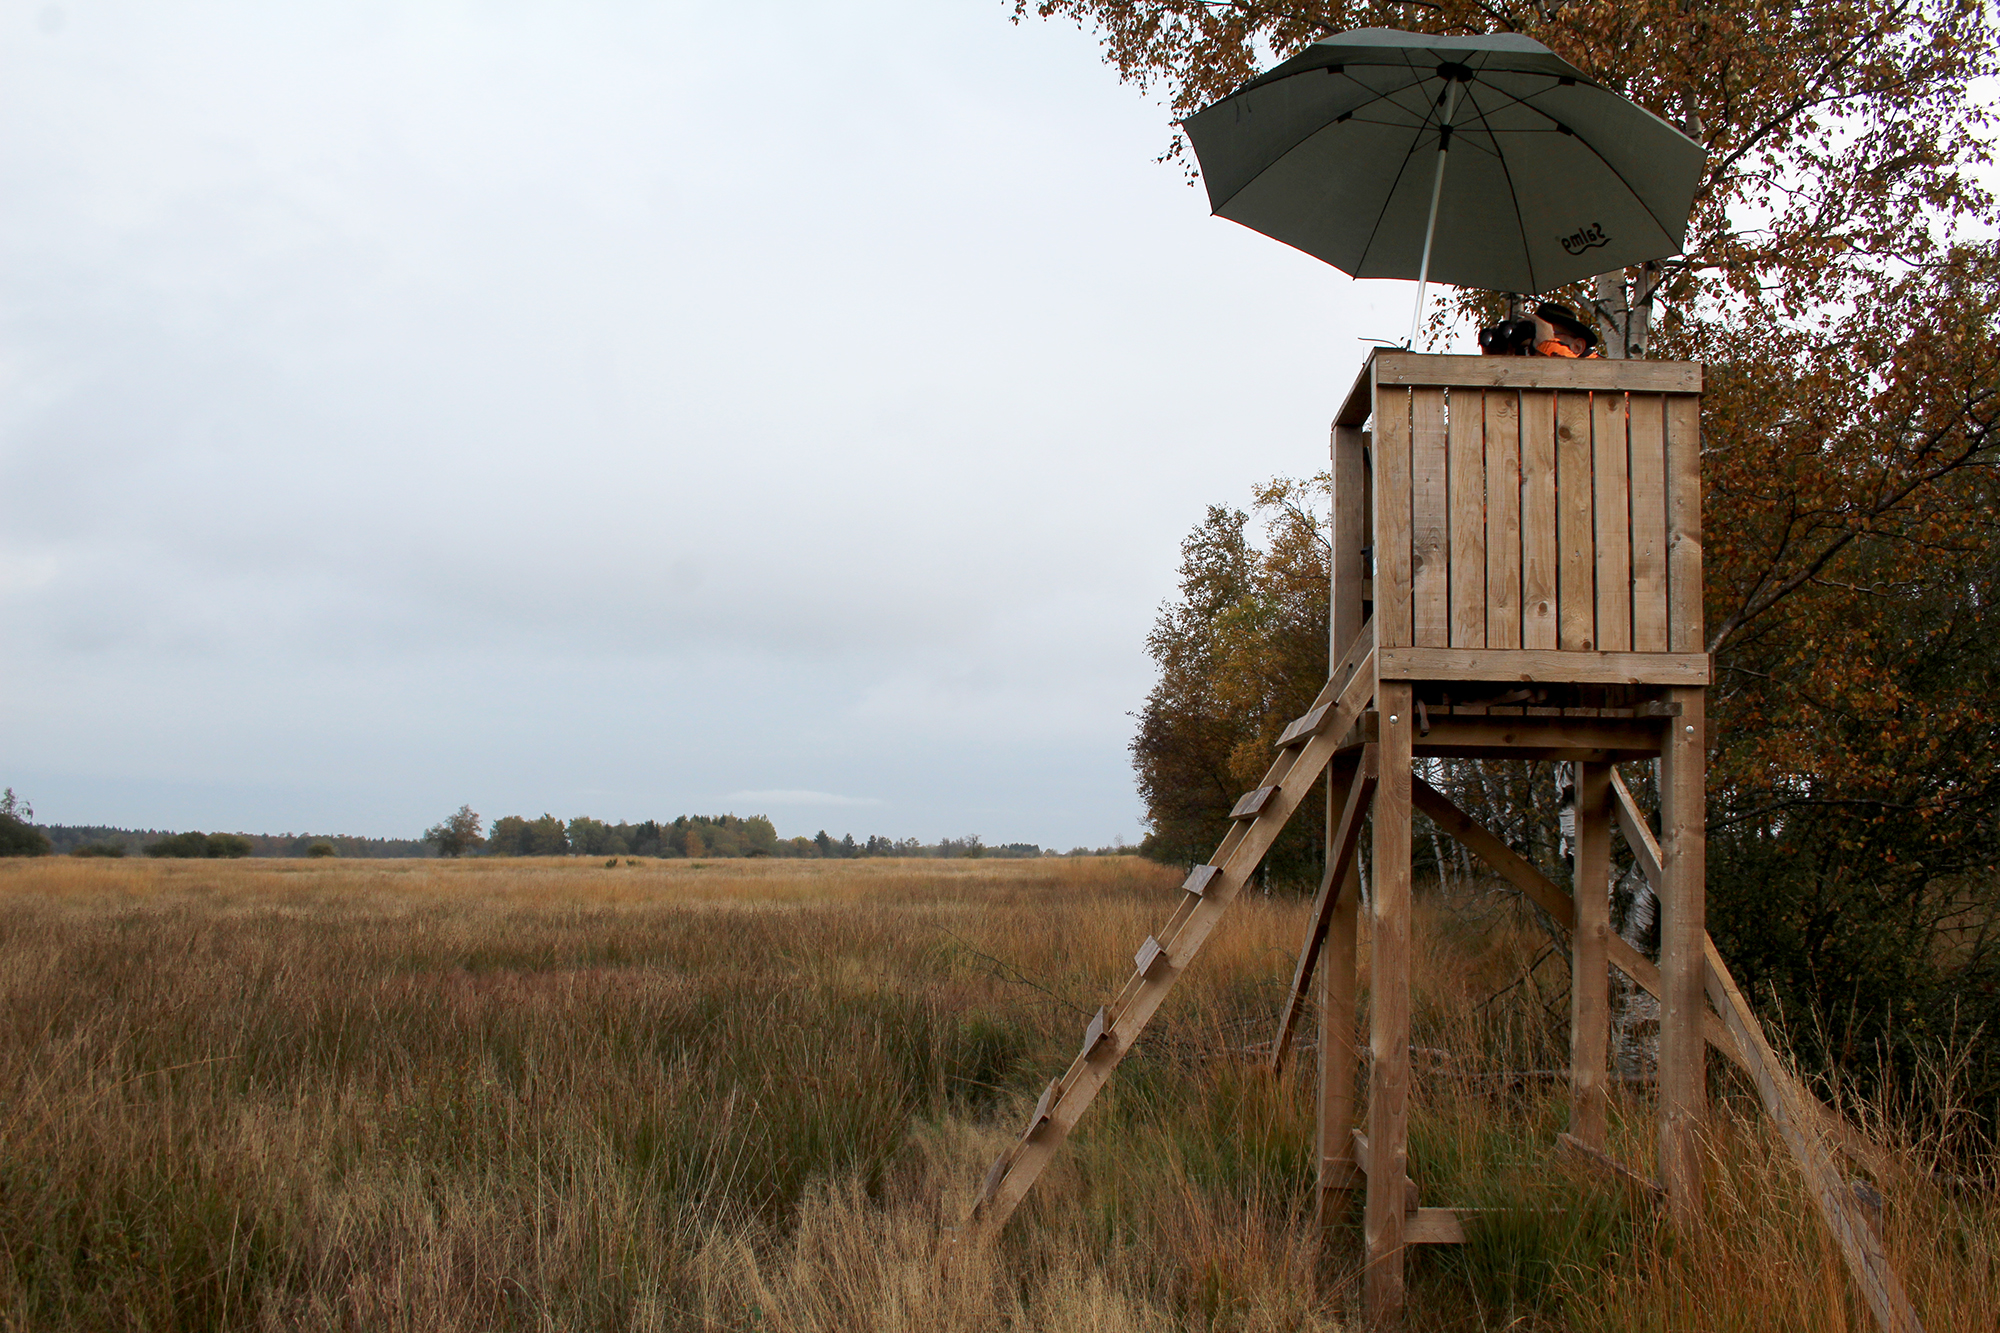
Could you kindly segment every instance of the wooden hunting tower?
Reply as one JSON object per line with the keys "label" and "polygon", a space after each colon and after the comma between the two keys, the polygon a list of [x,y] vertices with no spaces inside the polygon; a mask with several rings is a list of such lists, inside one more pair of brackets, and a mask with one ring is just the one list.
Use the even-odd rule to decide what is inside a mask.
{"label": "wooden hunting tower", "polygon": [[[1208,863],[1193,868],[1169,921],[1137,950],[1134,975],[1089,1024],[1076,1061],[1044,1091],[1021,1137],[988,1172],[974,1218],[996,1226],[1009,1216],[1133,1043],[1323,770],[1329,772],[1326,867],[1273,1044],[1272,1067],[1282,1065],[1315,968],[1319,971],[1318,1215],[1331,1222],[1350,1191],[1365,1184],[1363,1299],[1372,1322],[1395,1321],[1403,1307],[1405,1246],[1464,1239],[1456,1210],[1424,1206],[1406,1168],[1410,1068],[1411,822],[1422,811],[1566,928],[1572,948],[1571,1146],[1631,1178],[1604,1154],[1610,965],[1660,1000],[1657,1188],[1683,1222],[1699,1213],[1706,1042],[1744,1069],[1799,1162],[1856,1281],[1884,1329],[1921,1328],[1831,1154],[1878,1162],[1881,1154],[1788,1077],[1705,932],[1705,695],[1712,671],[1703,640],[1699,413],[1702,367],[1686,363],[1424,355],[1386,350],[1372,355],[1332,427],[1331,676],[1311,709],[1283,730],[1269,774],[1231,810],[1232,828]],[[1574,764],[1576,803],[1575,899],[1413,772],[1413,760],[1435,756]],[[1661,901],[1661,947],[1657,966],[1609,929],[1610,836],[1615,824]],[[1369,1027],[1365,1058],[1355,1036],[1360,840],[1372,813]],[[1658,836],[1614,767],[1623,760],[1659,761]]]}
{"label": "wooden hunting tower", "polygon": [[[1373,786],[1369,1049],[1364,1132],[1354,1131],[1356,1055],[1336,1046],[1354,1027],[1358,886],[1330,886],[1325,916],[1319,1154],[1322,1209],[1365,1177],[1366,1306],[1379,1317],[1402,1305],[1402,1247],[1463,1237],[1450,1209],[1415,1208],[1406,1170],[1412,809],[1420,809],[1487,858],[1519,859],[1412,774],[1413,757],[1571,761],[1577,766],[1577,885],[1598,886],[1573,901],[1544,880],[1536,894],[1572,927],[1572,1135],[1595,1150],[1604,1147],[1608,1016],[1608,876],[1616,761],[1659,758],[1662,806],[1657,858],[1661,906],[1659,1102],[1660,1175],[1670,1201],[1689,1207],[1700,1180],[1696,1132],[1704,1104],[1704,691],[1711,678],[1702,625],[1699,439],[1700,367],[1686,363],[1431,356],[1385,351],[1372,357],[1333,427],[1332,661],[1372,637],[1372,706],[1332,754],[1330,837],[1354,839]],[[1356,876],[1350,849],[1341,874]]]}

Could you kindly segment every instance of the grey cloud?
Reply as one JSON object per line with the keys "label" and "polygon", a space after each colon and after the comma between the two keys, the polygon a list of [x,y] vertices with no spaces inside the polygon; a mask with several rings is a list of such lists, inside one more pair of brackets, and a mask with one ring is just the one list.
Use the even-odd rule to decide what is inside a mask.
{"label": "grey cloud", "polygon": [[1204,214],[1197,194],[1151,160],[1168,133],[1162,113],[1117,84],[1074,30],[916,0],[885,6],[270,7],[238,4],[68,6],[54,36],[27,10],[0,23],[0,181],[0,601],[6,779],[53,819],[411,832],[460,802],[643,818],[705,807],[718,792],[869,793],[897,836],[964,829],[1068,845],[1139,833],[1124,739],[1148,681],[1144,631],[1172,583],[1179,539],[1210,500],[1241,502],[1259,478],[1321,466],[1327,416],[1406,289],[1371,290]]}

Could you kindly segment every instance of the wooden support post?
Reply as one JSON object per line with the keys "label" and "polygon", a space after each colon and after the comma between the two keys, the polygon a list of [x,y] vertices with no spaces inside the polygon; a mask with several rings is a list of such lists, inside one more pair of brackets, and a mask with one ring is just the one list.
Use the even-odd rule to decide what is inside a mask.
{"label": "wooden support post", "polygon": [[1706,1109],[1704,1026],[1705,1018],[1705,690],[1676,687],[1667,696],[1682,709],[1666,731],[1661,758],[1662,871],[1660,968],[1662,981],[1659,1071],[1659,1174],[1676,1219],[1690,1225],[1699,1217],[1702,1182],[1700,1132]]}
{"label": "wooden support post", "polygon": [[1410,684],[1384,681],[1377,685],[1381,772],[1373,813],[1373,853],[1369,1096],[1367,1137],[1371,1146],[1364,1224],[1365,1246],[1364,1307],[1369,1320],[1382,1324],[1399,1319],[1404,1305],[1404,1258],[1406,1207],[1402,1182],[1407,1174],[1407,1125],[1409,1088],[1412,750],[1414,725]]}
{"label": "wooden support post", "polygon": [[[1892,1175],[1896,1169],[1894,1157],[1801,1086],[1793,1084],[1792,1097],[1806,1115],[1844,1154],[1879,1176]],[[1642,811],[1614,767],[1611,787],[1617,819],[1642,873],[1658,895],[1664,882],[1660,848]],[[1704,1029],[1709,1044],[1755,1079],[1759,1077],[1748,1053],[1741,1049],[1722,1018],[1715,1014],[1704,1015]],[[1705,955],[1712,960],[1705,982],[1713,999],[1715,992],[1714,968],[1721,960],[1712,943],[1705,935]],[[1660,982],[1656,969],[1648,981],[1633,973],[1633,980],[1657,998],[1660,993]],[[1613,935],[1611,948],[1616,949],[1624,944]]]}
{"label": "wooden support post", "polygon": [[[1331,911],[1319,972],[1320,1024],[1316,1138],[1318,1171],[1315,1219],[1324,1232],[1343,1212],[1356,1175],[1352,1137],[1359,1052],[1355,1044],[1359,894],[1358,861],[1349,863]],[[1345,793],[1329,791],[1332,797],[1344,805]],[[1338,821],[1340,811],[1330,804],[1331,818]]]}
{"label": "wooden support post", "polygon": [[[1320,969],[1320,1033],[1316,1116],[1317,1170],[1315,1219],[1322,1231],[1343,1213],[1357,1175],[1352,1138],[1359,1053],[1355,1046],[1359,893],[1359,864],[1350,866],[1333,902]],[[1363,623],[1363,585],[1369,574],[1361,555],[1368,542],[1367,433],[1354,427],[1335,425],[1330,443],[1330,464],[1334,482],[1331,527],[1330,665],[1338,665]],[[1338,782],[1329,780],[1326,816],[1327,857],[1330,864],[1336,854],[1337,828],[1348,795]]]}
{"label": "wooden support post", "polygon": [[1608,1010],[1609,858],[1612,812],[1610,783],[1611,765],[1603,763],[1576,764],[1576,846],[1573,867],[1573,907],[1571,1006],[1571,1113],[1569,1134],[1590,1148],[1603,1150],[1606,1139],[1606,1073],[1608,1050]]}

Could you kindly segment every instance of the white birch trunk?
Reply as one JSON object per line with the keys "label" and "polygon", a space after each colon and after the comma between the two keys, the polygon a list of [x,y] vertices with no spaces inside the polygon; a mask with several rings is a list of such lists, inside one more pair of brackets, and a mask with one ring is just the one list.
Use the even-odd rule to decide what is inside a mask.
{"label": "white birch trunk", "polygon": [[1594,297],[1593,306],[1600,343],[1599,354],[1606,359],[1626,359],[1628,342],[1627,331],[1630,313],[1625,272],[1619,271],[1597,275],[1594,281]]}

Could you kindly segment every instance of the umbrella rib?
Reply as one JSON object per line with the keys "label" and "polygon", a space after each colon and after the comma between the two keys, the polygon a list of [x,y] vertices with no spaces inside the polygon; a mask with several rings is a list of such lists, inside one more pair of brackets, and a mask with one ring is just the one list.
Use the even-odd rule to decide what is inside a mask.
{"label": "umbrella rib", "polygon": [[[1428,109],[1423,123],[1417,127],[1416,134],[1406,152],[1388,191],[1384,195],[1382,207],[1360,251],[1361,261],[1365,261],[1381,228],[1383,220],[1394,198],[1395,193],[1426,131],[1431,128],[1431,119]],[[1413,61],[1409,64],[1412,72],[1416,72]]]}
{"label": "umbrella rib", "polygon": [[[1662,221],[1647,200],[1625,176],[1623,172],[1609,161],[1588,139],[1572,130],[1570,136],[1575,138],[1613,174],[1666,237],[1671,238],[1673,234],[1672,229]],[[1533,107],[1539,114],[1549,115],[1538,107]],[[1553,116],[1548,116],[1551,121],[1560,125]],[[1524,105],[1533,105],[1524,101]]]}
{"label": "umbrella rib", "polygon": [[1492,142],[1494,155],[1507,182],[1507,193],[1510,205],[1514,211],[1532,291],[1539,292],[1532,249],[1526,231],[1524,218],[1521,213],[1518,194],[1507,158],[1489,121],[1487,111],[1479,107],[1474,94],[1474,87],[1467,88],[1467,99]]}
{"label": "umbrella rib", "polygon": [[[1662,221],[1651,205],[1626,176],[1601,153],[1590,140],[1529,99],[1540,94],[1515,95],[1497,88],[1495,89],[1511,99],[1508,106],[1521,106],[1548,120],[1558,131],[1568,130],[1568,137],[1574,138],[1606,167],[1661,230],[1663,234],[1671,237],[1672,229]],[[1557,80],[1540,92],[1546,92],[1561,83]],[[1593,83],[1601,91],[1608,91]]]}
{"label": "umbrella rib", "polygon": [[[1218,216],[1223,216],[1223,210],[1241,194],[1263,176],[1284,161],[1286,157],[1305,143],[1330,127],[1329,123],[1322,122],[1277,153],[1262,167],[1255,173],[1240,183],[1227,197],[1217,201],[1212,201],[1211,213]],[[1409,115],[1408,110],[1391,100],[1386,92],[1378,91],[1346,74],[1343,69],[1343,77],[1356,84],[1367,94],[1368,99],[1354,109],[1358,112],[1363,108],[1383,104]],[[1382,61],[1380,62],[1355,62],[1365,63],[1373,67],[1392,68],[1398,67],[1394,61]],[[1307,70],[1297,71],[1285,77],[1292,78],[1327,68],[1322,66]],[[1254,82],[1247,85],[1231,97],[1240,96],[1253,88],[1267,85]],[[1427,113],[1425,118],[1417,127],[1420,136],[1424,129],[1429,128],[1431,122]],[[1389,127],[1399,127],[1396,121],[1368,121],[1362,123],[1379,124]],[[1406,58],[1403,64],[1416,74],[1416,67]],[[1355,112],[1348,112],[1348,116],[1352,118]],[[1332,124],[1340,123],[1337,119]],[[1397,177],[1400,181],[1400,170]]]}
{"label": "umbrella rib", "polygon": [[[1293,151],[1340,121],[1337,119],[1331,122],[1321,122],[1276,153],[1263,167],[1240,183],[1226,198],[1212,202],[1212,215],[1223,216],[1223,210],[1241,194],[1263,176],[1284,161]],[[1343,77],[1356,84],[1369,98],[1346,115],[1351,120],[1360,109],[1384,103],[1399,110],[1404,110],[1385,95],[1343,73]],[[1239,96],[1254,87],[1267,86],[1253,83],[1244,87],[1231,97]],[[1365,121],[1361,123],[1395,126],[1395,122]],[[1287,78],[1298,77],[1310,71],[1298,71]],[[1383,67],[1394,67],[1387,62],[1383,62]]]}

